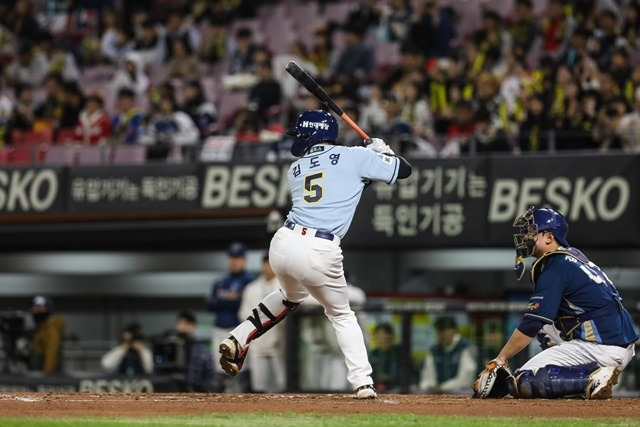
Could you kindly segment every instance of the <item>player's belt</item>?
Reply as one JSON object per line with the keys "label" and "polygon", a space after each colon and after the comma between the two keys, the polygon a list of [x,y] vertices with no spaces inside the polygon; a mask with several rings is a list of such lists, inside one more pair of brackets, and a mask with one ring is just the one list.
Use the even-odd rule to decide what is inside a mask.
{"label": "player's belt", "polygon": [[[332,241],[334,240],[334,234],[318,230],[316,230],[315,233],[315,237],[324,239]],[[285,227],[290,229],[291,230],[295,230],[295,228],[297,224],[293,223],[292,221],[286,220],[284,224]],[[306,227],[300,226],[301,227],[305,228]]]}

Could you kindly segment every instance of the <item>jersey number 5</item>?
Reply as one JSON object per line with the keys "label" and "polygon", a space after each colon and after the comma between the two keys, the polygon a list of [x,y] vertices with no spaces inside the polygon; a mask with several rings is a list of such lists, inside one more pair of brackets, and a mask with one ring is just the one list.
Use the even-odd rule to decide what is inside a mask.
{"label": "jersey number 5", "polygon": [[304,185],[305,193],[303,196],[303,200],[307,203],[311,204],[319,202],[322,198],[324,194],[323,192],[323,188],[317,181],[321,180],[324,176],[324,172],[318,172],[320,173],[311,174],[304,177]]}

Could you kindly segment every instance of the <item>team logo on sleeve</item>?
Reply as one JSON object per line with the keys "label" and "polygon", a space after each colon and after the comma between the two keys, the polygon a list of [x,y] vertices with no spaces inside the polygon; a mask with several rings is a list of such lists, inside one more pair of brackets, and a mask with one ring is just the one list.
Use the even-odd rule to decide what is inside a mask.
{"label": "team logo on sleeve", "polygon": [[378,156],[382,158],[383,162],[388,163],[386,164],[390,164],[392,163],[392,159],[390,156],[380,153],[376,153]]}
{"label": "team logo on sleeve", "polygon": [[537,310],[540,306],[540,302],[536,301],[537,302],[531,302],[527,305],[526,310],[528,311],[532,311]]}

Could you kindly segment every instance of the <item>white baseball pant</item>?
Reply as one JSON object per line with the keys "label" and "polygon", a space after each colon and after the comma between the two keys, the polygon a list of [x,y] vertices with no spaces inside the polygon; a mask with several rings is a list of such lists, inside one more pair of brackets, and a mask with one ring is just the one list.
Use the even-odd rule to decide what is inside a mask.
{"label": "white baseball pant", "polygon": [[567,366],[575,366],[587,364],[595,362],[602,367],[615,367],[622,371],[629,363],[635,355],[634,344],[630,344],[627,348],[617,346],[605,345],[579,340],[572,340],[562,342],[546,349],[534,356],[521,367],[518,369],[519,371],[530,370],[534,373],[540,368],[548,365]]}
{"label": "white baseball pant", "polygon": [[[281,291],[272,293],[263,299],[262,303],[274,318],[282,318],[290,309],[283,304],[283,299],[293,303],[301,303],[310,294],[323,306],[325,314],[334,327],[339,345],[344,355],[348,371],[347,378],[353,389],[374,383],[371,378],[372,369],[369,363],[363,336],[355,315],[350,307],[347,287],[342,264],[343,257],[339,237],[335,236],[330,240],[314,236],[317,230],[296,225],[293,230],[283,227],[278,230],[272,239],[269,254],[270,264],[282,287]],[[231,332],[244,350],[257,332],[255,325],[247,319]],[[271,317],[258,310],[262,326],[271,324]]]}

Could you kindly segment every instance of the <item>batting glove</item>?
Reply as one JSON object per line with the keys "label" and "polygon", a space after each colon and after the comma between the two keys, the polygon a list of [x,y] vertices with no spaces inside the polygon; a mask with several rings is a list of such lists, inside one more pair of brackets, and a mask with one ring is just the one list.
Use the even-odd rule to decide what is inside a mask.
{"label": "batting glove", "polygon": [[395,154],[393,150],[380,138],[370,138],[372,139],[364,140],[364,144],[366,148],[376,153],[382,154],[393,155]]}

